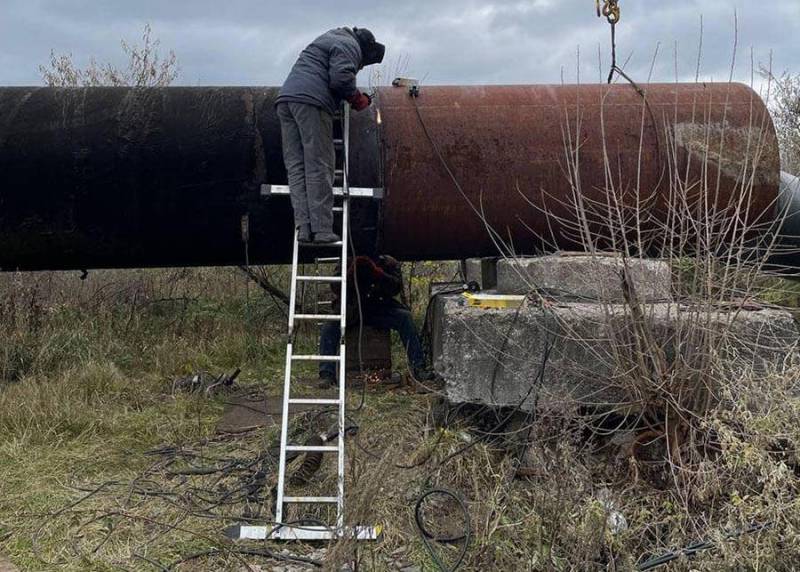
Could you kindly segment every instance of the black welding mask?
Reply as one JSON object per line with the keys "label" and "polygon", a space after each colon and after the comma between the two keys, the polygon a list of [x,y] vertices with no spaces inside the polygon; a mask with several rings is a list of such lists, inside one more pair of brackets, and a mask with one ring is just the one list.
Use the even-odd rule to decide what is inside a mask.
{"label": "black welding mask", "polygon": [[377,42],[372,32],[367,29],[354,27],[353,32],[357,37],[362,53],[362,68],[370,65],[382,63],[385,53],[385,46]]}

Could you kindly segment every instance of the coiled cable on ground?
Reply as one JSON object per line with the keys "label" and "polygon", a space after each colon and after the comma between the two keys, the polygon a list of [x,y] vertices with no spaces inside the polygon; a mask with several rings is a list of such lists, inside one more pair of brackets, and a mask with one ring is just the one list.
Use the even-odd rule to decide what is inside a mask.
{"label": "coiled cable on ground", "polygon": [[[416,502],[414,511],[415,523],[419,534],[427,551],[438,568],[442,572],[455,572],[463,563],[472,535],[469,510],[465,502],[455,493],[447,489],[440,488],[429,490],[422,494]],[[464,521],[463,533],[455,536],[434,535],[426,528],[422,513],[425,500],[435,495],[449,498],[455,501],[463,513]],[[443,562],[430,542],[448,544],[463,543],[456,559],[450,566]]]}

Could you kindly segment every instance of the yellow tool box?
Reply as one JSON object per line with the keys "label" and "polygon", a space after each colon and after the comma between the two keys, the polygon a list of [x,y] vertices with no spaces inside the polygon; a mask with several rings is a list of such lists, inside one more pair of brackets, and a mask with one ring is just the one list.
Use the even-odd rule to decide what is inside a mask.
{"label": "yellow tool box", "polygon": [[517,308],[521,306],[525,298],[525,295],[507,295],[487,293],[480,293],[464,292],[463,295],[466,299],[469,305],[478,307],[500,309]]}

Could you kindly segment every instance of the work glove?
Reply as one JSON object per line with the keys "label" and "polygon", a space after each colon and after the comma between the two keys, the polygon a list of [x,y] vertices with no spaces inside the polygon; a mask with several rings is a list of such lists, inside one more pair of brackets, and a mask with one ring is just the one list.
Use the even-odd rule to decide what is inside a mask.
{"label": "work glove", "polygon": [[348,98],[348,102],[350,103],[352,108],[356,111],[361,111],[367,108],[371,105],[372,100],[370,96],[361,92],[357,90],[352,96]]}
{"label": "work glove", "polygon": [[379,267],[378,267],[372,259],[366,256],[358,256],[355,262],[358,270],[366,272],[375,280],[381,279],[386,273]]}

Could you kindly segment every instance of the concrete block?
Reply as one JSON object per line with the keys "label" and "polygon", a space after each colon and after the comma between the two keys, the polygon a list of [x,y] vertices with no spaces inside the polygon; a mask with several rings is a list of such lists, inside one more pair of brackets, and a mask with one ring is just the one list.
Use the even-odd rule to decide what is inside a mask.
{"label": "concrete block", "polygon": [[[434,344],[434,368],[445,379],[445,392],[450,402],[464,402],[531,409],[536,405],[550,408],[568,406],[628,407],[635,410],[649,396],[633,390],[630,381],[631,371],[637,371],[635,322],[625,304],[563,303],[543,309],[527,303],[520,309],[482,309],[469,306],[458,296],[446,296],[434,319],[441,322]],[[700,311],[675,303],[658,303],[644,306],[646,330],[664,354],[667,363],[676,363],[676,351],[682,351],[684,361],[692,359],[690,348],[704,332],[712,332],[720,376],[749,375],[783,367],[787,356],[795,356],[799,332],[790,313],[771,309],[733,312],[719,311]],[[543,367],[545,371],[540,384],[536,378]],[[711,327],[703,328],[707,319]]]}
{"label": "concrete block", "polygon": [[497,284],[497,258],[473,258],[465,260],[465,273],[466,282],[476,282],[482,290],[495,288]]}
{"label": "concrete block", "polygon": [[[497,291],[502,294],[523,294],[541,288],[553,297],[573,300],[619,302],[624,301],[621,278],[623,263],[622,257],[610,255],[587,255],[581,253],[543,256],[539,257],[499,260],[497,267]],[[628,262],[629,273],[640,301],[665,301],[670,299],[672,282],[670,267],[667,262],[659,260],[630,258]]]}

